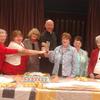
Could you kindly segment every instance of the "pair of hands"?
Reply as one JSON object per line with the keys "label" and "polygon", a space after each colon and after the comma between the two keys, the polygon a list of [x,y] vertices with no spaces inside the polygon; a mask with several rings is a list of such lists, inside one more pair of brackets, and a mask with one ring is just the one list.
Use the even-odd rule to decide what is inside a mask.
{"label": "pair of hands", "polygon": [[[52,75],[51,78],[52,79],[58,80],[59,78],[59,76],[57,75]],[[65,77],[66,79],[70,79],[74,78],[70,76],[69,77]]]}
{"label": "pair of hands", "polygon": [[90,78],[95,79],[100,79],[100,75],[93,76],[95,75],[92,73],[88,76],[90,76]]}
{"label": "pair of hands", "polygon": [[39,51],[40,56],[41,54],[45,54],[47,52],[45,51]]}
{"label": "pair of hands", "polygon": [[41,47],[41,50],[44,51],[43,54],[45,57],[48,57],[49,49],[45,48],[46,47]]}
{"label": "pair of hands", "polygon": [[44,42],[42,42],[41,45],[42,46],[41,49],[43,51],[45,51],[44,56],[44,57],[48,58],[49,52],[50,42],[48,41]]}

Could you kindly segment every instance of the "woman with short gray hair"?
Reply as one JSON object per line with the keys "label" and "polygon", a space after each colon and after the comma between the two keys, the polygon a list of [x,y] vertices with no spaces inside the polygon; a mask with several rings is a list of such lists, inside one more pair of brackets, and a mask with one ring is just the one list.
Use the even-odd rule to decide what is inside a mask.
{"label": "woman with short gray hair", "polygon": [[100,79],[100,35],[98,35],[98,37],[97,35],[95,39],[97,47],[97,48],[92,51],[91,54],[91,55],[88,67],[88,74],[90,78],[96,78]]}

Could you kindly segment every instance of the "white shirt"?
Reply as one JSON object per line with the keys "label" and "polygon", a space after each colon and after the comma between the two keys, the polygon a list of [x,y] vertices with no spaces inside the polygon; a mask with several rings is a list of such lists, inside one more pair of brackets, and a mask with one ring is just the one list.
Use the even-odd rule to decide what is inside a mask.
{"label": "white shirt", "polygon": [[[21,64],[21,56],[16,54],[7,54],[6,57],[5,62],[7,62],[8,63],[16,66]],[[20,50],[25,48],[22,46],[23,44],[20,45],[15,42],[12,41],[12,43],[11,41],[8,47],[9,48],[16,49],[20,49]]]}

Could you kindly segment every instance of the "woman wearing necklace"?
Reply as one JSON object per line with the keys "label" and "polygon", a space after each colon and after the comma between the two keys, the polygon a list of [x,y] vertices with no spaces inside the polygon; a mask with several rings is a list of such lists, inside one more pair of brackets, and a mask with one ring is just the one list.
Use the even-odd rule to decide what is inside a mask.
{"label": "woman wearing necklace", "polygon": [[[23,43],[25,47],[26,48],[32,50],[38,50],[39,52],[40,48],[40,42],[39,44],[40,33],[38,29],[37,28],[33,28],[29,31],[28,35],[28,39],[27,37],[23,42]],[[40,56],[38,55],[33,55],[29,57],[28,63],[27,67],[28,65],[27,70],[28,72],[39,71],[39,67],[40,59],[39,60]]]}
{"label": "woman wearing necklace", "polygon": [[65,33],[62,34],[61,41],[62,41],[62,45],[59,46],[54,49],[54,51],[49,51],[48,56],[50,61],[54,63],[54,66],[52,74],[55,75],[57,75],[63,77],[74,77],[76,76],[76,72],[78,65],[77,52],[75,48],[70,45],[71,36],[70,34],[65,32]]}

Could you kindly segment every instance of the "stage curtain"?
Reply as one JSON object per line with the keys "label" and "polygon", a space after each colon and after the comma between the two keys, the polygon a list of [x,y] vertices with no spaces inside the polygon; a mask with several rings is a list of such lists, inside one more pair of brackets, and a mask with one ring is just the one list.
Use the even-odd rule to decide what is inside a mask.
{"label": "stage curtain", "polygon": [[99,12],[100,6],[100,0],[89,0],[89,8],[88,15],[87,30],[86,40],[87,39],[86,41],[88,42],[86,43],[88,52],[90,53],[93,48],[95,48],[96,44],[95,46],[95,37],[100,34],[100,10]]}
{"label": "stage curtain", "polygon": [[24,36],[26,36],[28,32],[31,28],[36,27],[41,31],[43,30],[44,18],[44,0],[0,0],[0,28],[2,28],[8,31],[8,38],[10,35],[12,34],[10,34],[12,30],[18,29],[22,31],[24,34]]}

